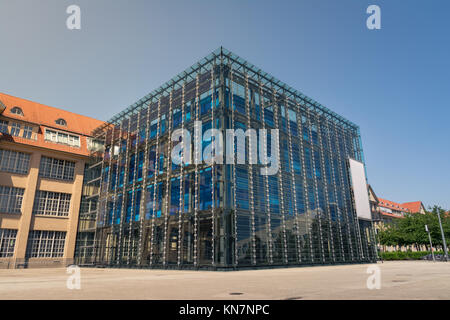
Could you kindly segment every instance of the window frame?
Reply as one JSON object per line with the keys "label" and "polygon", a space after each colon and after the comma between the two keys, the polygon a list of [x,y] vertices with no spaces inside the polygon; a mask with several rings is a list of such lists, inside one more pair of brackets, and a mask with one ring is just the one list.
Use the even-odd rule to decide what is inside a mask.
{"label": "window frame", "polygon": [[[21,116],[24,116],[23,110],[19,107],[17,106],[13,106],[15,107],[11,108],[10,113],[13,114]],[[17,112],[14,111],[19,111]]]}
{"label": "window frame", "polygon": [[0,171],[9,172],[19,174],[28,174],[30,165],[31,157],[30,153],[25,153],[17,151],[5,149],[0,149]]}
{"label": "window frame", "polygon": [[58,125],[63,126],[67,126],[67,122],[66,120],[62,118],[58,118],[56,121],[55,119],[55,123]]}
{"label": "window frame", "polygon": [[19,137],[20,136],[21,128],[21,123],[17,122],[12,122],[11,125],[10,131],[10,135],[13,136]]}
{"label": "window frame", "polygon": [[39,177],[46,179],[50,179],[66,181],[73,181],[75,176],[75,170],[76,162],[74,161],[59,159],[45,156],[41,156],[39,170]]}
{"label": "window frame", "polygon": [[9,121],[7,120],[0,119],[0,132],[5,134],[9,134],[8,125],[9,127]]}
{"label": "window frame", "polygon": [[74,135],[69,133],[51,129],[47,128],[45,128],[44,139],[46,141],[51,141],[49,142],[65,145],[67,145],[71,147],[80,148],[81,144],[80,143],[80,135]]}
{"label": "window frame", "polygon": [[23,138],[28,139],[32,139],[33,135],[33,126],[28,125],[24,125],[22,135]]}

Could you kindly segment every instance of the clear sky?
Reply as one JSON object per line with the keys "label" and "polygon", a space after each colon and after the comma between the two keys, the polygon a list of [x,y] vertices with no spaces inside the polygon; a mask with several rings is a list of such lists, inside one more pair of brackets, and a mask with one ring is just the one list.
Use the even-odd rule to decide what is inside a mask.
{"label": "clear sky", "polygon": [[[301,1],[223,0],[144,1],[132,0],[42,0],[38,1],[0,0],[0,91],[9,94],[105,120],[119,112],[217,48],[223,46],[360,126],[369,180],[378,196],[397,202],[422,200],[426,206],[437,204],[450,209],[450,77],[450,25],[449,20],[450,0],[419,1],[381,0],[305,0]],[[68,30],[66,26],[66,9],[71,3],[81,7],[81,30]],[[381,30],[368,30],[366,26],[366,9],[371,3],[381,7]]]}

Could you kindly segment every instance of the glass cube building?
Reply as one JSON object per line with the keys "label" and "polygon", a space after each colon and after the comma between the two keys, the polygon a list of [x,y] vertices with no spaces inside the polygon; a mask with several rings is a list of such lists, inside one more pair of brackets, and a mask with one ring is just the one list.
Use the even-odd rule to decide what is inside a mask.
{"label": "glass cube building", "polygon": [[[371,221],[359,220],[356,214],[348,168],[348,158],[364,162],[359,127],[229,51],[220,48],[115,116],[93,133],[91,162],[86,170],[76,249],[77,264],[128,267],[159,268],[205,268],[214,269],[371,262],[376,260],[376,249]],[[202,121],[202,133],[209,129],[267,129],[268,151],[275,152],[279,158],[279,169],[276,174],[264,175],[260,169],[265,166],[259,162],[249,161],[250,137],[245,142],[245,164],[211,163],[190,161],[176,165],[172,160],[171,152],[177,143],[170,138],[175,129],[186,129],[193,135],[195,121]],[[271,129],[279,129],[279,145],[271,150]],[[202,140],[201,144],[204,149],[212,143],[211,138]]]}

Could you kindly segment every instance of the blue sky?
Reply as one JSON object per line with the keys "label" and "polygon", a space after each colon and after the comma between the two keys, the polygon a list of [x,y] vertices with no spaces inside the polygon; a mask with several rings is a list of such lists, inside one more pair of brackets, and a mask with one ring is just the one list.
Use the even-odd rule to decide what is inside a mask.
{"label": "blue sky", "polygon": [[[312,0],[300,1],[226,0],[140,1],[72,0],[11,1],[0,0],[0,91],[6,93],[104,120],[122,110],[218,47],[223,46],[360,126],[369,181],[378,196],[399,202],[422,200],[427,205],[437,204],[450,209],[450,133],[449,129],[450,107],[450,46],[449,1]],[[66,7],[75,3],[81,7],[81,30],[67,30],[66,25]],[[381,7],[381,30],[367,30],[366,25],[366,9],[371,3]]]}

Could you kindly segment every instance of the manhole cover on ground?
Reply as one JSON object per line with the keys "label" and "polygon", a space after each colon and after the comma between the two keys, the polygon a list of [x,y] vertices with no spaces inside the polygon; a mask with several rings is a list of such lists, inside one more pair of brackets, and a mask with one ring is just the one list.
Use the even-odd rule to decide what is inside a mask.
{"label": "manhole cover on ground", "polygon": [[229,295],[243,295],[243,293],[237,292],[232,292],[234,293],[229,293]]}
{"label": "manhole cover on ground", "polygon": [[286,300],[299,300],[303,298],[301,297],[291,297],[289,298],[284,299]]}

